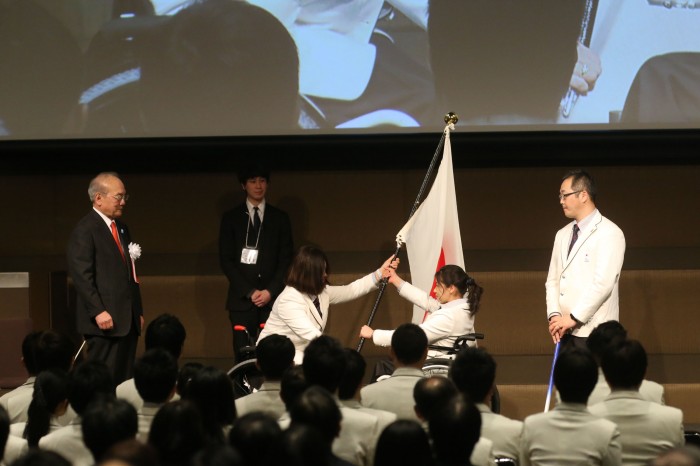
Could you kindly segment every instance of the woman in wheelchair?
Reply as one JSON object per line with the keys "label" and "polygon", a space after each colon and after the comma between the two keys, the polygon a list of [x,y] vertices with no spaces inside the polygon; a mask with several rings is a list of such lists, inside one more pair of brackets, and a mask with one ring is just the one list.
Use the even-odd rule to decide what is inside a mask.
{"label": "woman in wheelchair", "polygon": [[[460,267],[456,265],[445,265],[436,272],[435,277],[434,298],[424,291],[414,286],[400,278],[394,269],[388,268],[389,282],[396,286],[401,296],[426,311],[423,322],[419,326],[425,331],[432,349],[428,353],[428,358],[451,358],[455,356],[449,353],[453,348],[456,340],[459,336],[474,333],[474,317],[479,308],[479,304],[483,289]],[[377,346],[390,346],[393,330],[374,330],[370,327],[365,325],[360,332],[361,337],[372,340]],[[469,342],[471,346],[476,342]],[[445,348],[444,350],[435,347]]]}

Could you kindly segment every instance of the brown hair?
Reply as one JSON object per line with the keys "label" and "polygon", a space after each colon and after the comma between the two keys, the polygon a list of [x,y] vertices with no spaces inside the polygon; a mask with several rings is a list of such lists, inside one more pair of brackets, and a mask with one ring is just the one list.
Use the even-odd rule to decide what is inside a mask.
{"label": "brown hair", "polygon": [[285,284],[294,288],[301,292],[311,295],[317,295],[321,293],[327,284],[327,275],[329,272],[328,260],[324,252],[320,249],[314,246],[307,245],[300,248],[294,257],[286,277]]}

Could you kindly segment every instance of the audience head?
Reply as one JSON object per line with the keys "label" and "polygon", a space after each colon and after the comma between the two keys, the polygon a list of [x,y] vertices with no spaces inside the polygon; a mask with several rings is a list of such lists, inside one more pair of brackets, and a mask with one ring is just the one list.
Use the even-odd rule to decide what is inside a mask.
{"label": "audience head", "polygon": [[150,49],[143,55],[141,76],[142,106],[145,121],[150,131],[157,133],[168,133],[218,135],[229,134],[233,131],[259,134],[263,129],[273,131],[288,131],[296,127],[298,118],[299,66],[296,45],[288,31],[274,16],[263,9],[246,2],[222,0],[209,0],[205,2],[196,2],[176,14],[161,28]]}
{"label": "audience head", "polygon": [[382,432],[378,440],[375,452],[374,466],[392,466],[396,465],[407,466],[430,466],[433,462],[431,449],[427,433],[420,424],[412,420],[396,420],[387,426]]}
{"label": "audience head", "polygon": [[70,340],[65,334],[52,330],[47,330],[29,333],[23,340],[22,349],[23,360],[28,373],[35,376],[44,370],[55,368],[60,369],[66,372],[70,370],[73,360],[74,346]]}
{"label": "audience head", "polygon": [[115,443],[103,455],[99,466],[149,466],[158,465],[159,461],[157,453],[151,445],[145,444],[136,439],[129,439]]}
{"label": "audience head", "polygon": [[176,360],[180,358],[186,336],[186,331],[182,323],[176,316],[169,314],[162,314],[157,317],[147,326],[145,334],[145,347],[147,351],[156,348],[161,348],[168,351]]}
{"label": "audience head", "polygon": [[185,398],[187,395],[187,390],[194,374],[204,368],[203,364],[196,362],[187,362],[180,368],[176,384],[176,390],[180,397]]}
{"label": "audience head", "polygon": [[362,385],[366,369],[366,362],[364,358],[359,352],[349,348],[344,348],[343,351],[345,358],[345,370],[342,376],[338,389],[338,397],[342,400],[348,400],[353,399],[358,392]]}
{"label": "audience head", "polygon": [[11,463],[11,466],[71,466],[70,462],[57,453],[50,451],[38,449],[29,449],[29,451]]}
{"label": "audience head", "polygon": [[611,344],[615,344],[625,340],[627,337],[627,332],[623,326],[617,321],[611,320],[600,324],[592,331],[586,341],[586,346],[599,363],[604,353]]}
{"label": "audience head", "polygon": [[276,466],[281,463],[282,441],[282,431],[276,419],[263,412],[251,412],[237,419],[234,423],[228,437],[230,445],[238,451],[247,466]]}
{"label": "audience head", "polygon": [[134,382],[137,390],[142,399],[146,402],[155,403],[164,403],[170,399],[174,393],[176,383],[178,375],[178,369],[176,359],[166,350],[159,348],[155,348],[146,351],[143,356],[136,360],[134,367]]}
{"label": "audience head", "polygon": [[41,372],[36,378],[32,398],[28,410],[28,418],[23,435],[27,440],[29,447],[38,446],[39,439],[49,432],[51,419],[54,416],[59,416],[65,413],[68,404],[69,382],[69,377],[67,373],[59,369],[49,369]]}
{"label": "audience head", "polygon": [[325,253],[319,248],[310,245],[306,245],[299,248],[293,259],[286,277],[285,284],[292,287],[301,292],[311,295],[319,295],[328,283],[327,279],[330,272],[330,268],[328,260]]}
{"label": "audience head", "polygon": [[458,394],[458,390],[450,379],[440,376],[433,376],[431,377],[423,378],[418,381],[414,387],[413,392],[413,396],[415,404],[414,409],[418,417],[426,422],[441,409],[446,402]]}
{"label": "audience head", "polygon": [[645,376],[647,367],[647,354],[640,342],[636,340],[627,340],[615,345],[609,346],[607,350],[603,353],[601,364],[605,378],[612,390],[638,390]]}
{"label": "audience head", "polygon": [[198,408],[194,403],[184,400],[180,400],[164,404],[158,411],[152,423],[148,438],[148,444],[154,447],[158,454],[163,465],[180,466],[189,466],[191,458],[209,442],[204,430],[203,420]]}
{"label": "audience head", "polygon": [[321,335],[310,342],[304,352],[303,369],[305,379],[309,385],[319,385],[329,392],[334,394],[337,390],[341,379],[345,370],[345,357],[342,346],[338,340],[327,335]]}
{"label": "audience head", "polygon": [[290,411],[291,407],[309,386],[309,385],[304,376],[304,370],[302,366],[293,366],[285,371],[281,380],[280,387],[280,397],[284,403],[287,411]]}
{"label": "audience head", "polygon": [[266,380],[280,380],[285,370],[294,364],[295,349],[294,345],[287,336],[272,334],[259,341],[256,346],[256,352],[257,364],[264,376]]}
{"label": "audience head", "polygon": [[238,451],[234,448],[228,445],[222,444],[211,444],[202,449],[194,455],[191,462],[191,466],[248,466],[251,464],[244,461]]}
{"label": "audience head", "polygon": [[105,395],[115,396],[114,384],[109,369],[103,362],[94,360],[84,362],[74,368],[70,375],[68,400],[72,408],[78,415],[82,415],[89,403],[98,396]]}
{"label": "audience head", "polygon": [[668,450],[660,454],[651,464],[651,466],[700,466],[700,448],[692,445],[688,445]]}
{"label": "audience head", "polygon": [[554,372],[554,383],[560,395],[562,401],[566,402],[587,404],[586,403],[597,382],[598,374],[596,362],[591,354],[588,350],[574,347],[570,347],[561,351],[555,363]]}
{"label": "audience head", "polygon": [[138,417],[135,409],[127,400],[103,397],[99,397],[92,401],[83,413],[81,422],[83,441],[92,454],[96,462],[100,461],[109,448],[121,441],[135,438],[138,431]]}
{"label": "audience head", "polygon": [[460,295],[466,299],[469,305],[469,310],[472,315],[478,312],[481,296],[483,292],[483,288],[476,283],[474,279],[467,274],[462,268],[456,265],[449,264],[442,267],[436,272],[434,277],[438,283],[446,288],[454,285]]}
{"label": "audience head", "polygon": [[461,350],[457,355],[451,365],[449,371],[449,375],[455,384],[458,390],[467,396],[473,403],[486,403],[491,393],[495,383],[496,369],[496,363],[494,359],[485,349],[473,347],[469,347]]}
{"label": "audience head", "polygon": [[332,453],[331,446],[325,442],[319,442],[318,439],[322,437],[322,433],[314,426],[303,424],[292,424],[283,433],[284,450],[287,461],[286,464],[290,466],[332,466]]}
{"label": "audience head", "polygon": [[391,352],[397,366],[421,366],[427,355],[428,338],[422,328],[415,324],[411,323],[406,323],[397,327],[392,336],[391,341]]}
{"label": "audience head", "polygon": [[474,447],[480,437],[481,427],[481,416],[475,405],[467,400],[463,395],[457,394],[450,399],[430,418],[429,425],[430,436],[432,440],[435,458],[439,463],[450,464],[468,464]]}
{"label": "audience head", "polygon": [[188,388],[186,398],[194,402],[201,412],[205,430],[211,439],[220,443],[224,441],[222,428],[233,423],[236,416],[233,386],[231,380],[226,373],[216,367],[206,367],[193,375]]}
{"label": "audience head", "polygon": [[341,412],[334,397],[323,387],[313,385],[305,390],[292,406],[289,412],[292,424],[301,424],[310,425],[318,430],[321,435],[320,438],[330,446],[333,442],[340,432],[342,416]]}

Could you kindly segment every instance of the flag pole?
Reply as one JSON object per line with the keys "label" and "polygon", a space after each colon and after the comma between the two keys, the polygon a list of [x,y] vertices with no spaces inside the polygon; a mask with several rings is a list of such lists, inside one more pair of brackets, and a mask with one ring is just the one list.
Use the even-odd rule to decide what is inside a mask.
{"label": "flag pole", "polygon": [[553,390],[553,384],[554,370],[560,349],[561,341],[556,343],[550,375],[549,382],[546,399],[544,410],[545,413],[549,411],[551,399],[551,397]]}
{"label": "flag pole", "polygon": [[[458,122],[458,115],[452,112],[448,112],[444,117],[444,121],[446,125],[427,171],[420,188],[415,201],[408,216],[408,221],[414,214],[420,205],[421,199],[428,185],[430,178],[441,152],[446,136],[448,130],[454,128],[454,124]],[[367,322],[367,326],[371,326],[387,285],[388,279],[384,276],[379,283],[379,291],[373,307],[371,311]],[[361,337],[357,347],[357,352],[361,352],[365,339]],[[399,242],[393,256],[396,259],[403,245]]]}

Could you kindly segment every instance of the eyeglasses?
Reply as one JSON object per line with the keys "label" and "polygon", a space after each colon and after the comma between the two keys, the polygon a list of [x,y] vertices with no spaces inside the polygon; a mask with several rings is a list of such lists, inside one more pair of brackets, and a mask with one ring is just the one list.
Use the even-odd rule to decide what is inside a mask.
{"label": "eyeglasses", "polygon": [[565,199],[569,196],[575,194],[581,193],[584,190],[577,190],[579,191],[574,191],[569,193],[561,194],[558,195],[559,202]]}
{"label": "eyeglasses", "polygon": [[[122,200],[126,202],[127,201],[129,200],[129,194],[118,194],[116,195],[109,195],[111,197],[112,197],[119,202],[123,201]],[[105,194],[103,195],[108,196],[108,194],[103,192],[102,194]]]}

